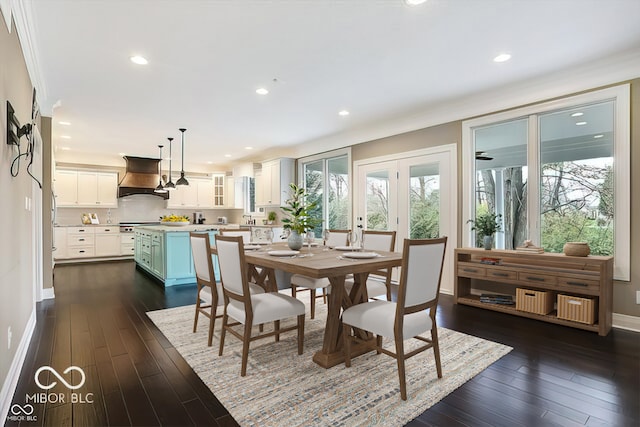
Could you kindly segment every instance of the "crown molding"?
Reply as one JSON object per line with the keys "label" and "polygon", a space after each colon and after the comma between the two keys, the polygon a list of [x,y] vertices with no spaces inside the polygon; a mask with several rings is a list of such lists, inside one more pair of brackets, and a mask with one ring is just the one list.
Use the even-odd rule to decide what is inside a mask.
{"label": "crown molding", "polygon": [[52,112],[52,105],[48,105],[47,96],[47,91],[39,59],[36,33],[31,3],[17,0],[0,0],[0,5],[10,32],[11,30],[11,18],[13,18],[29,76],[32,84],[36,91],[36,97],[42,114],[46,116],[50,116]]}

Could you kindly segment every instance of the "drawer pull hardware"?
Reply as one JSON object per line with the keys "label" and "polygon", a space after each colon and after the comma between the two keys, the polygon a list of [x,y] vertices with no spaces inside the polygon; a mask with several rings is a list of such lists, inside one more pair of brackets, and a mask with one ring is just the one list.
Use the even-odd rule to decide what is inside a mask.
{"label": "drawer pull hardware", "polygon": [[534,281],[538,281],[542,282],[546,280],[546,279],[540,277],[536,277],[528,276],[527,279],[530,280]]}
{"label": "drawer pull hardware", "polygon": [[524,292],[526,293],[523,295],[528,296],[534,297],[536,296],[535,293]]}
{"label": "drawer pull hardware", "polygon": [[502,277],[508,277],[508,274],[506,273],[492,272],[491,274],[495,276]]}
{"label": "drawer pull hardware", "polygon": [[84,250],[80,250],[79,253],[84,253],[85,251]]}
{"label": "drawer pull hardware", "polygon": [[566,301],[570,304],[577,305],[582,305],[582,302],[581,301],[573,300],[568,300]]}
{"label": "drawer pull hardware", "polygon": [[81,241],[85,241],[85,239],[83,238],[81,238],[77,240]]}
{"label": "drawer pull hardware", "polygon": [[576,282],[570,281],[566,283],[569,285],[581,286],[585,286],[584,287],[588,286],[588,284],[580,282]]}
{"label": "drawer pull hardware", "polygon": [[463,271],[468,272],[476,273],[479,271],[476,269],[465,268],[464,270],[463,268]]}

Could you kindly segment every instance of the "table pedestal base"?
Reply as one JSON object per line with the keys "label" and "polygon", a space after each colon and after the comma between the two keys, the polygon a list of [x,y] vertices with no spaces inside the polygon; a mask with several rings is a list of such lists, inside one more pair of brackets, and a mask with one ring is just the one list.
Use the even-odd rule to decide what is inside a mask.
{"label": "table pedestal base", "polygon": [[[316,352],[313,357],[313,361],[320,366],[326,369],[344,363],[345,356],[341,345],[340,347],[336,352],[330,353],[324,353],[321,351]],[[368,341],[363,343],[351,343],[351,357],[353,358],[372,351],[376,350],[376,340],[375,337]]]}

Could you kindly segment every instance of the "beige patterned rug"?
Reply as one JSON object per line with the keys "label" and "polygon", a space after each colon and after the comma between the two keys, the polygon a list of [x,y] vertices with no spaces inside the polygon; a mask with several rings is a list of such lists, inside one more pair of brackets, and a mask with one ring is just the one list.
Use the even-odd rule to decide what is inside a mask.
{"label": "beige patterned rug", "polygon": [[[353,359],[351,369],[340,365],[327,370],[312,362],[312,355],[321,347],[327,306],[319,302],[315,320],[305,319],[304,355],[297,356],[296,332],[286,333],[277,344],[271,337],[251,343],[247,376],[240,378],[241,342],[227,333],[223,357],[218,356],[220,318],[216,322],[213,347],[207,347],[207,319],[201,316],[197,334],[192,333],[194,306],[182,307],[149,312],[147,314],[241,426],[368,426],[372,425],[401,426],[416,417],[511,350],[510,347],[439,327],[443,379],[437,380],[432,350],[427,350],[406,361],[408,401],[400,400],[396,360],[391,357],[373,352]],[[304,292],[299,298],[308,305],[309,294]],[[386,338],[385,342],[391,349],[393,341]]]}

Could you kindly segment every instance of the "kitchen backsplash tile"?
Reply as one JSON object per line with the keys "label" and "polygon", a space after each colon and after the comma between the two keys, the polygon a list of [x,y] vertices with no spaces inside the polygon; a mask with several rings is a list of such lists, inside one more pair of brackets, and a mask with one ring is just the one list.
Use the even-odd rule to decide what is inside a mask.
{"label": "kitchen backsplash tile", "polygon": [[[55,223],[59,225],[77,225],[81,224],[81,217],[82,213],[96,213],[101,224],[106,224],[110,213],[111,221],[114,225],[120,222],[153,221],[158,221],[161,216],[170,214],[185,215],[192,219],[195,209],[166,209],[166,201],[156,196],[148,195],[134,195],[118,199],[118,208],[107,209],[101,208],[57,208]],[[229,223],[240,223],[242,219],[242,211],[237,209],[206,209],[197,211],[202,212],[205,219],[206,218],[205,224],[212,224],[216,223],[219,216],[226,216]]]}

